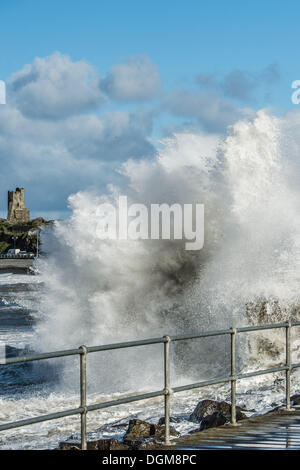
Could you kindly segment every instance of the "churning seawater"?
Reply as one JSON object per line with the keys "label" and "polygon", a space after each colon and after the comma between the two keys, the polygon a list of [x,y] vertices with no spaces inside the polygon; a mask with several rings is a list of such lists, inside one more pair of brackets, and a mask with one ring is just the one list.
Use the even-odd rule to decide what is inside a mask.
{"label": "churning seawater", "polygon": [[[299,318],[300,236],[299,146],[293,136],[298,127],[294,120],[280,119],[261,111],[253,121],[238,122],[225,137],[191,133],[178,134],[164,141],[154,160],[127,161],[120,170],[127,183],[121,188],[110,186],[106,192],[87,191],[78,193],[68,198],[73,215],[67,220],[58,222],[42,236],[43,248],[48,254],[36,262],[35,275],[0,274],[0,340],[10,347],[10,353],[67,349],[85,344],[89,346],[150,337],[261,323],[269,323]],[[199,252],[186,251],[181,241],[121,240],[100,240],[97,236],[97,208],[101,202],[113,203],[124,193],[132,203],[203,203],[205,207],[205,247]],[[11,367],[1,365],[0,423],[77,407],[79,403],[79,359],[73,357]],[[159,390],[163,387],[162,345],[155,345],[136,349],[100,353],[88,355],[88,404],[108,400],[125,393]],[[228,338],[219,337],[172,344],[172,385],[196,382],[229,373],[230,346]],[[75,416],[0,433],[0,448],[51,448],[71,435],[79,437],[79,417]],[[87,415],[90,437],[124,434],[129,418],[136,417],[156,422],[163,414],[162,398],[96,411]],[[245,334],[238,338],[238,370],[243,372],[274,366],[285,360],[284,331]],[[279,373],[240,381],[237,388],[238,404],[252,413],[266,411],[284,402],[284,375]],[[181,432],[190,432],[195,426],[186,419],[201,398],[229,399],[229,385],[175,394],[172,398],[172,414],[182,417],[175,427]],[[294,329],[292,337],[292,361],[299,362],[299,329]],[[292,376],[292,392],[300,392],[296,372]]]}

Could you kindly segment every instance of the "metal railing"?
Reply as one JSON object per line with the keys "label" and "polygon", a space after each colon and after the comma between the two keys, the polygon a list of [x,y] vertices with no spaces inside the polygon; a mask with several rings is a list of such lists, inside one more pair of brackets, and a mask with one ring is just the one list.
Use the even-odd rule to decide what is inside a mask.
{"label": "metal railing", "polygon": [[[236,382],[242,379],[276,372],[285,371],[286,379],[286,410],[291,411],[290,401],[291,373],[292,369],[299,368],[300,363],[291,364],[291,327],[300,326],[300,322],[289,322],[257,326],[252,326],[211,331],[199,333],[171,336],[119,343],[90,347],[82,346],[76,349],[66,350],[33,355],[29,356],[8,358],[0,363],[3,366],[11,364],[78,355],[80,356],[80,407],[12,422],[0,425],[0,431],[6,430],[42,422],[79,414],[81,415],[81,450],[87,450],[87,413],[93,411],[155,397],[164,396],[165,434],[165,444],[170,446],[170,404],[171,394],[217,384],[231,383],[231,424],[236,425]],[[86,359],[88,354],[97,352],[150,345],[155,344],[164,344],[164,389],[105,402],[87,405]],[[231,376],[219,377],[204,381],[171,388],[170,379],[170,346],[171,342],[218,336],[230,334],[231,340]],[[283,365],[262,370],[240,374],[236,374],[236,337],[238,333],[285,328],[286,334],[286,359]]]}

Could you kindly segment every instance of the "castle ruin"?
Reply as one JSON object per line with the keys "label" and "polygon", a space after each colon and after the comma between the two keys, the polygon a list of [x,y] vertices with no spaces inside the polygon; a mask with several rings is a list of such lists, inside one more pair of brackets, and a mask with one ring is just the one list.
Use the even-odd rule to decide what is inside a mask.
{"label": "castle ruin", "polygon": [[16,191],[8,191],[8,214],[7,218],[10,223],[29,222],[30,220],[30,211],[25,206],[25,192],[24,188],[16,188]]}

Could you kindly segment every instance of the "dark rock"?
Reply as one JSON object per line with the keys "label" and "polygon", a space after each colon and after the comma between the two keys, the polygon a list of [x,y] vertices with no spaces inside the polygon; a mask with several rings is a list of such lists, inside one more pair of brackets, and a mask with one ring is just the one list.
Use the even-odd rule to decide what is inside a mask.
{"label": "dark rock", "polygon": [[[180,417],[170,417],[170,423],[178,423],[182,421],[184,419]],[[165,417],[161,417],[158,422],[158,426],[164,425],[165,423]]]}
{"label": "dark rock", "polygon": [[[207,429],[213,427],[220,426],[226,423],[229,423],[231,419],[231,405],[225,401],[219,402],[212,400],[201,400],[197,405],[194,411],[190,416],[190,421],[197,422],[201,423],[200,430]],[[240,407],[236,407],[236,417],[237,421],[248,417],[242,412]]]}
{"label": "dark rock", "polygon": [[293,401],[293,405],[300,405],[300,396],[299,394],[295,394],[297,395],[293,395],[291,398],[292,403]]}
{"label": "dark rock", "polygon": [[129,450],[150,450],[157,449],[161,448],[161,443],[152,438],[139,438],[135,439],[126,439],[126,445],[128,446]]}
{"label": "dark rock", "polygon": [[132,439],[152,437],[155,436],[156,432],[156,428],[155,424],[150,423],[142,421],[142,420],[135,419],[129,421],[129,425],[124,437],[124,439]]}
{"label": "dark rock", "polygon": [[[87,442],[87,449],[90,450],[100,450],[104,451],[117,450],[127,450],[130,448],[129,447],[116,439],[112,438],[110,439],[101,439],[93,441]],[[59,446],[60,451],[61,450],[81,450],[81,444],[79,443],[65,442],[61,442]]]}
{"label": "dark rock", "polygon": [[60,442],[59,445],[59,450],[81,450],[81,445],[82,444],[78,443]]}
{"label": "dark rock", "polygon": [[93,441],[89,443],[88,442],[87,448],[92,450],[93,448],[96,450],[126,450],[129,448],[125,444],[116,439],[112,438],[110,439],[101,439],[97,441]]}
{"label": "dark rock", "polygon": [[[161,426],[135,419],[129,422],[128,428],[122,442],[114,438],[102,439],[87,442],[87,450],[94,450],[109,451],[116,450],[128,450],[151,449],[157,449],[161,448],[160,442],[164,439],[165,433],[165,426]],[[80,442],[74,442],[71,441],[67,442],[62,442],[58,445],[60,450],[81,450],[81,446]],[[170,427],[170,435],[174,436],[178,436],[179,434],[174,428]]]}
{"label": "dark rock", "polygon": [[230,418],[220,412],[215,412],[211,414],[204,417],[200,424],[200,431],[202,430],[211,428],[221,426],[229,422]]}
{"label": "dark rock", "polygon": [[47,222],[43,217],[39,217],[37,218],[36,218],[32,220],[31,221],[32,224],[37,226],[45,224]]}
{"label": "dark rock", "polygon": [[[141,438],[143,441],[150,438],[154,440],[163,440],[165,433],[165,426],[155,425],[155,424],[136,419],[130,420],[128,428],[124,436],[123,441],[126,444],[132,446],[141,445]],[[174,436],[178,436],[180,434],[172,427],[170,427],[170,435]]]}

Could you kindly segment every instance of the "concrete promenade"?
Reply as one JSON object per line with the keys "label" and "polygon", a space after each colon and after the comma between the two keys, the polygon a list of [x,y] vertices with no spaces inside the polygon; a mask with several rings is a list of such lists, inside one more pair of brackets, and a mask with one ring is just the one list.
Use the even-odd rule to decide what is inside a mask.
{"label": "concrete promenade", "polygon": [[296,406],[294,412],[278,411],[273,412],[253,418],[249,418],[239,422],[238,426],[222,426],[184,436],[174,441],[175,445],[171,449],[200,450],[269,450],[300,449],[300,406]]}

